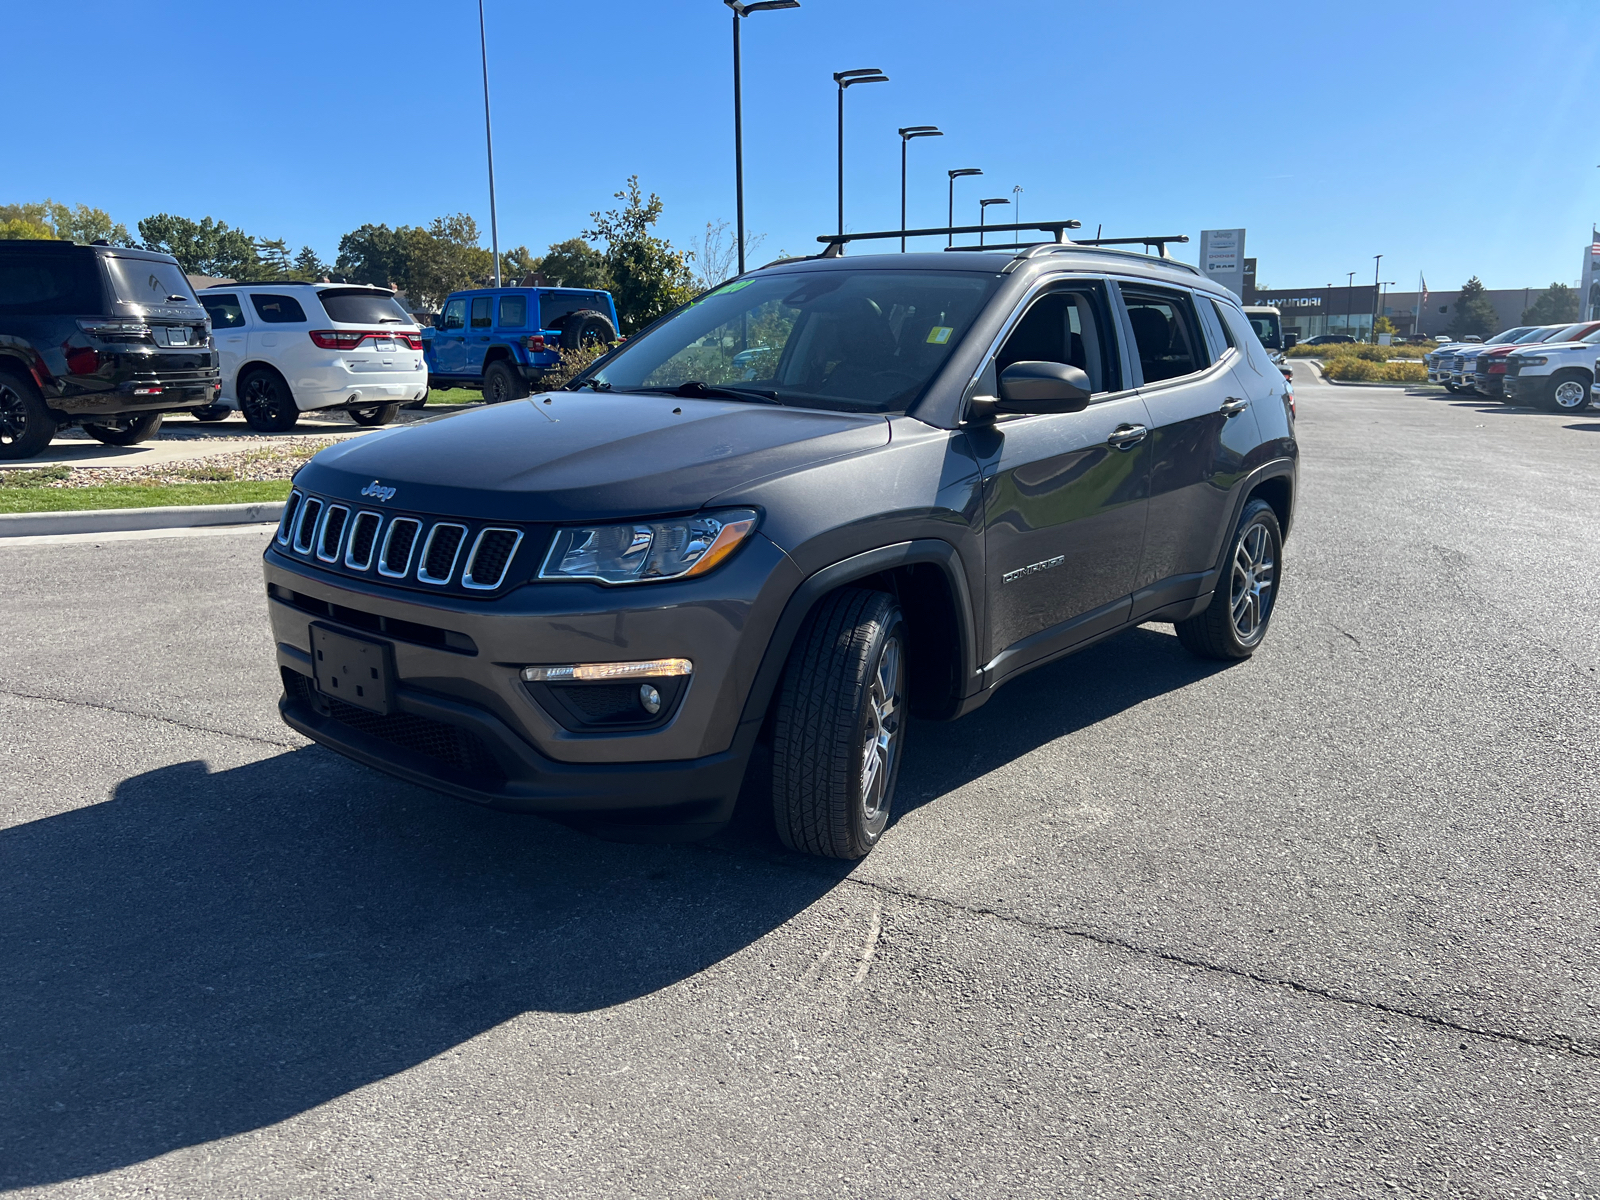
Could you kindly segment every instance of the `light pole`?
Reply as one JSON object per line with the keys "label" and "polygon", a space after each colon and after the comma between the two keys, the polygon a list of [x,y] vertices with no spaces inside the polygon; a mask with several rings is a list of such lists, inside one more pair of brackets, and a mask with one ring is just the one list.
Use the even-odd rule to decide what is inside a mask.
{"label": "light pole", "polygon": [[742,165],[742,125],[740,19],[753,12],[800,7],[799,0],[759,0],[753,3],[746,3],[741,0],[723,0],[733,12],[733,67],[736,187],[736,229],[738,274],[745,273],[745,234]]}
{"label": "light pole", "polygon": [[1374,307],[1372,320],[1373,328],[1371,337],[1375,345],[1377,336],[1375,327],[1378,314],[1379,292],[1379,268],[1383,254],[1374,255],[1375,262],[1374,275],[1374,294],[1373,303]]}
{"label": "light pole", "polygon": [[1347,272],[1346,321],[1345,330],[1346,336],[1350,336],[1350,320],[1352,315],[1353,295],[1353,281],[1354,271]]}
{"label": "light pole", "polygon": [[483,6],[483,0],[479,0],[480,32],[480,43],[485,104],[486,141],[488,162],[489,192],[491,211],[491,239],[494,262],[494,287],[501,288],[501,264],[498,252],[497,223],[492,148],[492,130],[490,116],[489,89],[487,67],[486,40]]}
{"label": "light pole", "polygon": [[[898,132],[902,139],[901,172],[901,195],[900,224],[903,232],[907,227],[907,155],[906,148],[910,139],[922,137],[943,136],[943,132],[932,126],[901,127]],[[906,239],[902,233],[901,242],[901,252],[906,252]]]}
{"label": "light pole", "polygon": [[[974,176],[982,176],[982,169],[972,168],[959,169],[947,170],[947,174],[949,178],[949,205],[947,226],[953,229],[953,191],[955,179],[959,177]],[[947,235],[947,245],[953,245],[953,232]]]}
{"label": "light pole", "polygon": [[984,235],[983,228],[986,221],[987,208],[992,205],[1008,205],[1012,202],[1006,198],[1000,198],[980,199],[980,248],[984,243]]}
{"label": "light pole", "polygon": [[890,78],[878,68],[865,68],[833,73],[833,77],[838,87],[838,234],[843,235],[844,215],[844,97],[847,87],[857,84],[887,82]]}
{"label": "light pole", "polygon": [[[1014,199],[1013,206],[1013,219],[1014,223],[1020,223],[1020,197],[1024,190],[1021,185],[1014,185],[1012,191]],[[1021,231],[1018,232],[1018,239],[1020,242]]]}

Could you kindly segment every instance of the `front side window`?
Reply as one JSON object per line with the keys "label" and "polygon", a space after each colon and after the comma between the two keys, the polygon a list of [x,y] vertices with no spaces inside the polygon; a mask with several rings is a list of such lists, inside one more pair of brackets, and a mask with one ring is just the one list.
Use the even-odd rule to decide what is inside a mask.
{"label": "front side window", "polygon": [[465,300],[457,299],[449,302],[445,307],[439,327],[444,330],[460,329],[464,328],[465,314]]}
{"label": "front side window", "polygon": [[284,295],[264,294],[255,294],[250,297],[257,316],[265,323],[304,323],[307,319],[302,307],[296,298]]}
{"label": "front side window", "polygon": [[1048,293],[1034,302],[1010,333],[996,359],[996,372],[1020,361],[1048,361],[1074,366],[1084,371],[1090,379],[1092,394],[1120,390],[1118,363],[1104,293],[1098,289],[1075,289]]}
{"label": "front side window", "polygon": [[104,305],[92,257],[88,254],[8,254],[0,259],[0,315],[94,315],[102,312]]}
{"label": "front side window", "polygon": [[998,276],[978,272],[839,269],[761,275],[737,280],[681,308],[643,336],[633,337],[599,368],[575,380],[623,391],[680,389],[689,384],[734,388],[786,405],[879,413],[903,411],[916,402],[998,286]]}
{"label": "front side window", "polygon": [[246,324],[244,313],[238,296],[234,294],[208,294],[199,297],[203,306],[210,317],[214,329],[238,328]]}
{"label": "front side window", "polygon": [[471,306],[471,328],[476,329],[486,329],[492,327],[493,296],[479,296],[472,298]]}
{"label": "front side window", "polygon": [[507,295],[500,298],[499,325],[503,328],[525,328],[527,320],[527,297],[520,295]]}
{"label": "front side window", "polygon": [[1127,308],[1145,383],[1150,384],[1195,373],[1208,364],[1198,336],[1198,325],[1188,298],[1182,294],[1124,288],[1123,295]]}

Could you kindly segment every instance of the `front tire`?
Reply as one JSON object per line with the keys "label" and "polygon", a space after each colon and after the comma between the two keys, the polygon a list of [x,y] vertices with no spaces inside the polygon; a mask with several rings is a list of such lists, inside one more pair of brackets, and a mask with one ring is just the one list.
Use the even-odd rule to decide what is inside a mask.
{"label": "front tire", "polygon": [[485,402],[492,404],[523,398],[529,395],[528,386],[518,373],[503,359],[490,364],[484,375],[482,390]]}
{"label": "front tire", "polygon": [[857,860],[873,850],[887,825],[900,766],[905,714],[906,626],[899,603],[885,592],[844,588],[827,596],[808,618],[791,651],[780,690],[774,728],[772,780],[774,822],[781,840],[791,849],[821,856]]}
{"label": "front tire", "polygon": [[276,373],[265,370],[256,370],[244,377],[237,386],[241,412],[251,428],[261,432],[282,433],[293,429],[300,415],[287,384]]}
{"label": "front tire", "polygon": [[57,427],[38,390],[31,381],[7,372],[0,372],[0,459],[20,459],[32,457],[40,453],[50,444]]}
{"label": "front tire", "polygon": [[1250,657],[1264,639],[1275,605],[1280,583],[1283,539],[1276,513],[1266,501],[1254,498],[1247,504],[1229,546],[1227,564],[1206,610],[1175,625],[1178,639],[1191,653],[1206,659],[1234,661]]}
{"label": "front tire", "polygon": [[1552,377],[1543,394],[1544,407],[1552,411],[1563,413],[1576,413],[1588,408],[1590,401],[1590,379],[1582,370],[1570,369],[1558,372]]}
{"label": "front tire", "polygon": [[92,437],[105,444],[115,446],[131,446],[147,440],[160,430],[163,419],[162,412],[149,412],[116,417],[102,423],[84,423],[83,428]]}
{"label": "front tire", "polygon": [[400,403],[389,403],[348,409],[348,413],[352,421],[359,425],[371,427],[385,425],[397,419]]}

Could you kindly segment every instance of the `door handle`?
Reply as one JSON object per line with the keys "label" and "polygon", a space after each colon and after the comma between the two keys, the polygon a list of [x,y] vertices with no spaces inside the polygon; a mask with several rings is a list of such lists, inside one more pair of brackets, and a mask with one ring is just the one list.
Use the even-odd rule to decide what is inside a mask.
{"label": "door handle", "polygon": [[1109,445],[1120,450],[1127,450],[1144,440],[1148,433],[1148,428],[1141,424],[1122,424],[1115,429],[1107,440]]}
{"label": "door handle", "polygon": [[1231,418],[1245,411],[1249,406],[1249,400],[1235,397],[1228,397],[1219,410],[1223,414]]}

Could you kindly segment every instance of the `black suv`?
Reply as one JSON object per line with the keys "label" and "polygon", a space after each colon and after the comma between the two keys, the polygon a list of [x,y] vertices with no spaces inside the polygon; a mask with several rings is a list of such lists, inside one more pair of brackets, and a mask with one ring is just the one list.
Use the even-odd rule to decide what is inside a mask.
{"label": "black suv", "polygon": [[772,804],[780,836],[794,849],[846,858],[868,853],[890,817],[906,714],[947,721],[974,710],[1017,675],[1142,622],[1172,621],[1185,647],[1206,658],[1243,659],[1260,646],[1273,612],[1297,487],[1293,398],[1234,297],[1182,264],[1154,256],[1064,244],[997,253],[832,257],[772,264],[703,295],[624,343],[562,390],[364,438],[325,450],[300,470],[264,567],[286,722],[312,739],[379,770],[471,800],[646,836],[710,832],[728,820],[756,743],[770,745]]}
{"label": "black suv", "polygon": [[84,246],[54,241],[0,240],[0,458],[27,458],[44,451],[59,427],[77,424],[103,443],[132,445],[155,434],[164,412],[192,410],[213,404],[220,395],[220,374],[208,318],[175,259],[167,254],[104,245]]}

